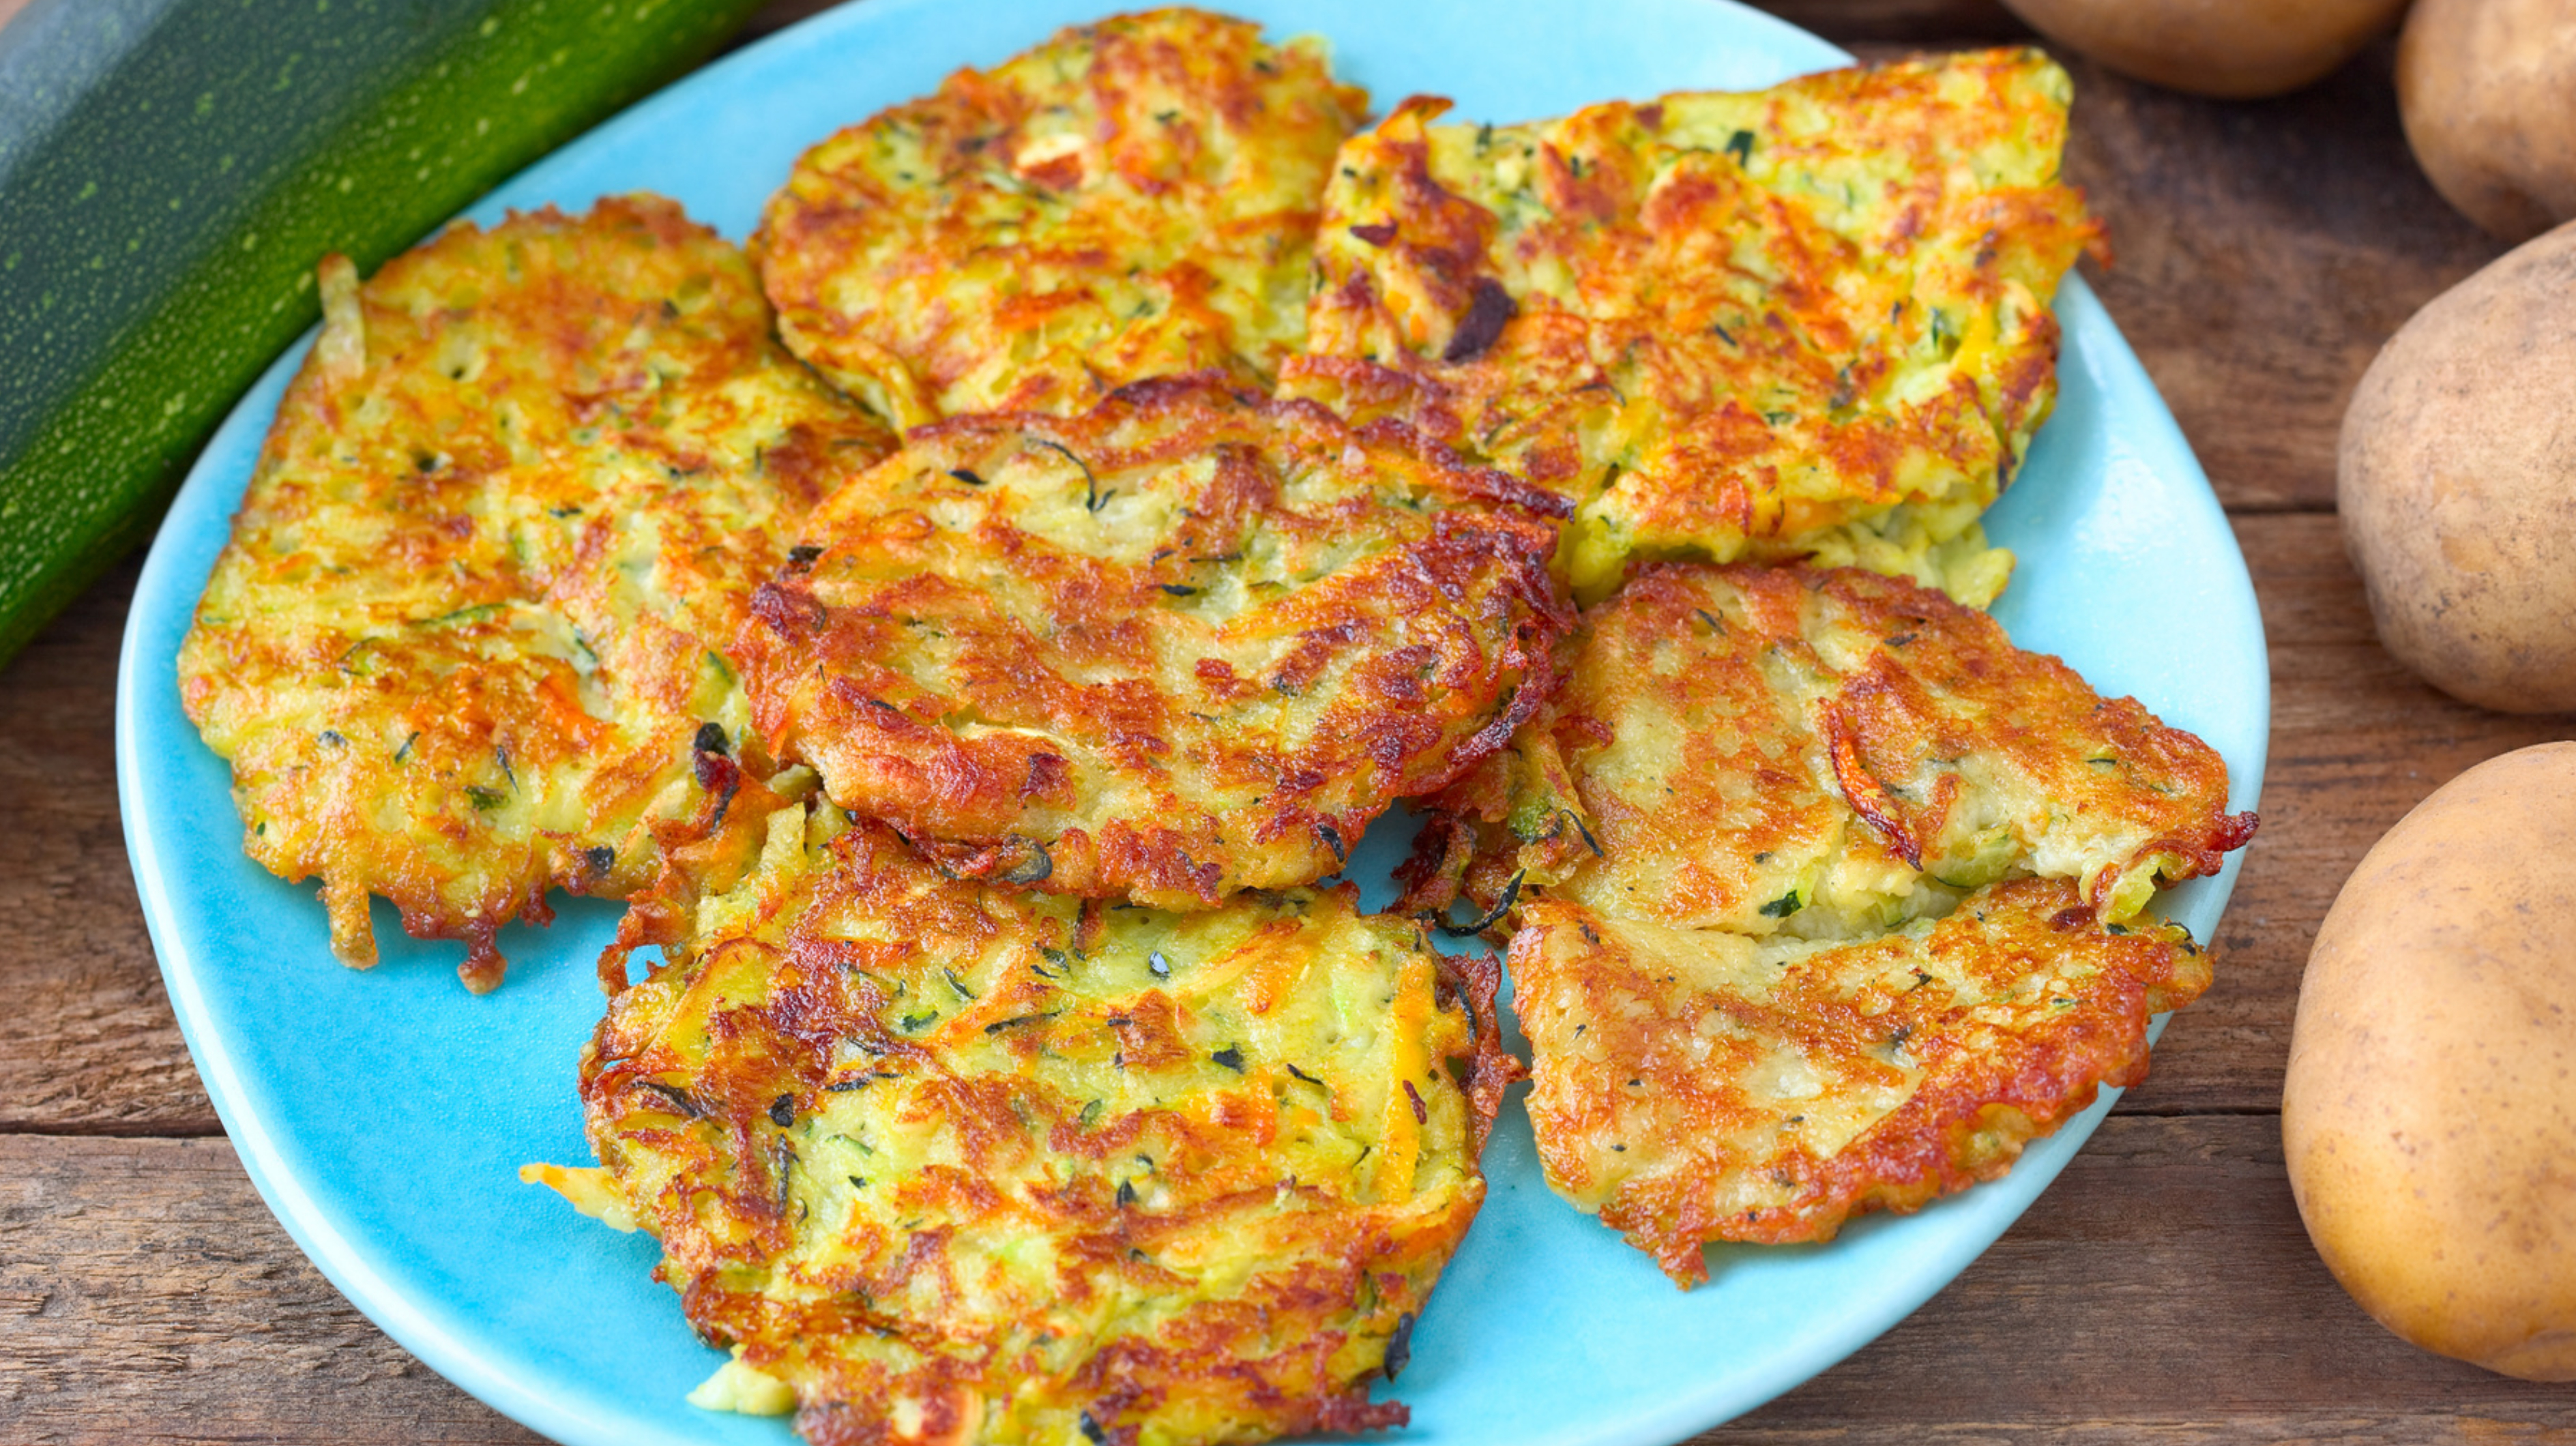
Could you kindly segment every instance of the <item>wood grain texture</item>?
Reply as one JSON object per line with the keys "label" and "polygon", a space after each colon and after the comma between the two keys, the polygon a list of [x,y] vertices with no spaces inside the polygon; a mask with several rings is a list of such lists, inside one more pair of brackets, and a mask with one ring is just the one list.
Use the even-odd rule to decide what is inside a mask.
{"label": "wood grain texture", "polygon": [[2221,498],[2231,509],[2331,508],[2335,438],[2350,391],[2385,340],[2420,306],[2502,250],[2446,204],[2423,177],[2402,139],[2391,76],[2394,46],[2381,43],[2318,85],[2277,100],[2234,103],[2184,95],[2122,78],[2061,52],[2077,82],[2066,175],[2084,188],[2108,225],[2116,263],[2085,269],[2182,424]]}
{"label": "wood grain texture", "polygon": [[[1739,1443],[1914,1440],[2205,1441],[2576,1440],[2576,1393],[2498,1376],[2404,1346],[2355,1308],[2308,1249],[2283,1177],[2276,1120],[2262,1116],[2114,1117],[2008,1235],[1922,1310],[1830,1373],[1701,1441]],[[364,1321],[298,1255],[255,1197],[226,1141],[0,1139],[0,1439],[15,1443],[276,1441],[526,1443],[537,1439],[429,1375]]]}
{"label": "wood grain texture", "polygon": [[2256,1116],[2110,1119],[2014,1228],[1925,1308],[1833,1371],[1701,1441],[1711,1443],[2012,1440],[2189,1442],[2459,1440],[2576,1441],[2576,1390],[2513,1380],[2409,1347],[2371,1321],[2337,1286],[2309,1246],[2286,1183],[2276,1118]]}
{"label": "wood grain texture", "polygon": [[307,1263],[262,1205],[227,1140],[75,1139],[0,1137],[0,1441],[26,1446],[79,1443],[294,1441],[349,1443],[531,1443],[538,1440],[428,1371],[361,1316]]}
{"label": "wood grain texture", "polygon": [[138,565],[129,559],[77,600],[0,672],[0,913],[21,945],[0,953],[0,1062],[0,1131],[200,1135],[221,1133],[162,989],[124,848],[114,773],[112,723],[118,644]]}

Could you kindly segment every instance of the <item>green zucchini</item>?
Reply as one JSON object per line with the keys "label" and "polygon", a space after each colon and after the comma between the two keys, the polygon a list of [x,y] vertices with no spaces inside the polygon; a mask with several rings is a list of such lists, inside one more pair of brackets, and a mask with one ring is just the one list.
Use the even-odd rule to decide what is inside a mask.
{"label": "green zucchini", "polygon": [[370,271],[516,170],[707,55],[757,8],[760,0],[39,0],[0,30],[0,662],[149,529],[203,440],[263,368],[319,315],[312,271],[324,252],[341,251]]}

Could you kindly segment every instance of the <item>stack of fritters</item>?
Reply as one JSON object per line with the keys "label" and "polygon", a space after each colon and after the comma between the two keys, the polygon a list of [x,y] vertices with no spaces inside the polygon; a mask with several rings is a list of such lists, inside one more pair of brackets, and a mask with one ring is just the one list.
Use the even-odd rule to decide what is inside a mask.
{"label": "stack of fritters", "polygon": [[[1999,52],[1814,76],[1752,95],[1683,94],[1514,127],[1440,127],[1417,96],[1368,133],[1317,45],[1171,9],[1083,26],[815,146],[770,205],[752,252],[784,343],[854,403],[787,359],[744,258],[649,199],[451,231],[368,284],[326,266],[329,325],[287,403],[181,662],[192,715],[233,762],[253,853],[289,878],[321,872],[342,957],[368,959],[367,895],[392,896],[414,932],[469,939],[469,983],[498,981],[491,932],[558,884],[632,899],[601,976],[613,1000],[581,1069],[597,1169],[530,1168],[594,1215],[654,1233],[692,1325],[737,1358],[693,1400],[797,1415],[814,1442],[1237,1441],[1402,1423],[1368,1388],[1403,1367],[1412,1324],[1484,1194],[1476,1155],[1517,1063],[1497,1047],[1494,964],[1443,960],[1415,917],[1467,895],[1510,946],[1548,1181],[1692,1282],[1704,1241],[1826,1239],[1853,1209],[1912,1206],[2006,1167],[2027,1140],[2145,1067],[2145,1020],[2207,986],[2206,956],[2142,910],[2157,885],[2208,872],[2249,833],[2210,749],[2010,644],[1981,612],[2011,567],[1976,529],[2051,404],[2056,280],[2096,232],[2056,174],[2068,85],[2036,52]],[[1433,800],[1402,914],[1368,916],[1329,877],[1397,800]]]}
{"label": "stack of fritters", "polygon": [[751,715],[723,653],[758,583],[783,562],[803,515],[836,478],[889,452],[894,436],[783,353],[745,258],[668,202],[637,196],[571,219],[548,209],[485,231],[464,223],[388,265],[361,290],[343,259],[322,266],[326,327],[286,397],[179,659],[183,701],[211,749],[231,762],[250,854],[288,880],[321,875],[336,954],[351,965],[375,962],[369,895],[392,898],[413,935],[467,940],[466,983],[481,991],[501,981],[495,932],[516,916],[546,921],[549,887],[621,898],[655,878],[658,829],[705,834]]}
{"label": "stack of fritters", "polygon": [[[1399,424],[1357,431],[1318,407],[1242,396],[1208,375],[1134,383],[1081,417],[963,417],[929,427],[819,507],[782,576],[760,587],[737,643],[758,731],[780,759],[817,768],[827,818],[878,819],[689,912],[687,870],[629,914],[631,941],[663,943],[671,961],[618,1002],[590,1060],[590,1128],[619,1198],[666,1242],[665,1268],[705,1334],[743,1346],[746,1368],[790,1386],[811,1439],[1031,1439],[1257,1440],[1283,1431],[1401,1424],[1402,1407],[1367,1403],[1368,1382],[1402,1365],[1404,1333],[1483,1195],[1476,1154],[1509,1068],[1497,1051],[1471,1049],[1464,994],[1435,1008],[1435,956],[1416,921],[1356,916],[1354,891],[1312,892],[1396,797],[1438,787],[1500,747],[1555,683],[1553,648],[1571,621],[1548,573],[1551,498],[1425,447]],[[831,1139],[905,1135],[874,1168],[836,1152],[820,1194],[758,1207],[798,1214],[766,1235],[706,1213],[700,1174],[629,1147],[655,1100],[603,1065],[654,1039],[747,1038],[735,1013],[700,1036],[688,998],[747,999],[742,972],[787,971],[850,998],[744,1045],[766,1083],[726,1087],[677,1150],[740,1176],[767,1120],[798,1119],[790,1084],[825,1090],[826,1063],[878,1081],[823,1108]],[[780,1163],[742,1190],[790,1190]],[[726,1252],[757,1237],[756,1265]]]}

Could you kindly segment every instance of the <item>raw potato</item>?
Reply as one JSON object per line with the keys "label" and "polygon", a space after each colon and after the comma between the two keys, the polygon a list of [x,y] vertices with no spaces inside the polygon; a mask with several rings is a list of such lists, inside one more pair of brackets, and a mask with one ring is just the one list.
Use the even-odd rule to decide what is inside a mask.
{"label": "raw potato", "polygon": [[2576,932],[2566,918],[2576,894],[2576,742],[2538,745],[2484,763],[2443,786],[2380,840],[2348,880],[2318,934],[2301,988],[2282,1108],[2288,1175],[2310,1235],[2337,1280],[2383,1325],[2418,1346],[2529,1380],[2576,1381]]}
{"label": "raw potato", "polygon": [[2404,128],[2417,159],[2436,188],[2462,212],[2501,240],[2519,243],[2576,216],[2576,4],[2568,0],[2417,0],[2405,26],[2398,52],[2397,79]]}
{"label": "raw potato", "polygon": [[2172,88],[2213,96],[2244,98],[2276,95],[2304,86],[2336,69],[2394,21],[2407,0],[2005,0],[2007,6],[2044,34],[2118,72]]}
{"label": "raw potato", "polygon": [[2526,243],[2431,302],[2391,339],[2364,377],[2347,412],[2339,441],[2338,500],[2348,549],[2363,577],[2381,638],[2391,653],[2444,691],[2481,706],[2515,713],[2576,709],[2576,224]]}

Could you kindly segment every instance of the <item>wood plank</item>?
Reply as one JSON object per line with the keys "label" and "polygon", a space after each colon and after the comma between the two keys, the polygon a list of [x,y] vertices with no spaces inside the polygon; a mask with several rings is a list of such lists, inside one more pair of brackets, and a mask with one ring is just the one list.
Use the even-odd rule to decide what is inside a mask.
{"label": "wood plank", "polygon": [[2320,84],[2279,100],[2240,103],[2192,97],[2119,77],[2079,58],[2064,56],[2078,86],[2065,174],[2084,188],[2107,225],[2117,260],[2107,271],[2088,262],[2085,271],[2153,377],[2227,505],[2240,508],[2331,507],[2336,436],[2348,396],[2382,343],[2425,302],[2502,250],[2442,201],[2414,164],[2398,123],[2392,77],[2393,47],[2381,44]]}
{"label": "wood plank", "polygon": [[262,1205],[227,1141],[0,1137],[0,1439],[15,1443],[282,1441],[373,1443],[534,1443],[540,1439],[497,1415],[418,1363],[361,1316],[308,1264]]}
{"label": "wood plank", "polygon": [[1932,1303],[1837,1368],[1730,1427],[1701,1438],[1704,1443],[1884,1441],[1901,1428],[1905,1439],[2101,1441],[2421,1441],[2475,1439],[2576,1442],[2576,1391],[2510,1379],[2412,1348],[2378,1326],[2341,1291],[2310,1247],[2288,1191],[2274,1118],[2221,1116],[2179,1119],[2112,1118],[2013,1229]]}
{"label": "wood plank", "polygon": [[[2576,1393],[2501,1377],[2415,1350],[2382,1331],[2340,1292],[2307,1245],[2282,1177],[2276,1121],[2266,1117],[2114,1118],[2007,1237],[1916,1315],[1830,1372],[1703,1442],[1878,1441],[1897,1431],[1944,1439],[2449,1440],[2495,1433],[2516,1441],[2576,1441]],[[535,1439],[424,1371],[335,1295],[268,1217],[225,1141],[0,1138],[0,1438],[15,1442],[278,1441],[524,1443]]]}
{"label": "wood plank", "polygon": [[2396,663],[2376,641],[2359,579],[2343,555],[2337,519],[2329,514],[2275,514],[2233,518],[2264,615],[2273,675],[2274,720],[2259,832],[2218,933],[2217,979],[2209,993],[2173,1019],[2154,1057],[2149,1080],[2121,1101],[2129,1113],[2276,1109],[2301,972],[2317,926],[2352,868],[2379,836],[2433,789],[2475,763],[2531,743],[2576,737],[2576,715],[2518,717],[2485,712],[2442,696]]}
{"label": "wood plank", "polygon": [[210,1135],[221,1130],[185,1051],[151,951],[123,842],[114,773],[112,721],[119,642],[139,563],[129,559],[81,597],[0,673],[0,844],[0,912],[18,943],[0,957],[0,991],[11,1003],[0,1015],[0,1130],[109,1131]]}

